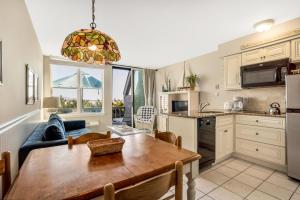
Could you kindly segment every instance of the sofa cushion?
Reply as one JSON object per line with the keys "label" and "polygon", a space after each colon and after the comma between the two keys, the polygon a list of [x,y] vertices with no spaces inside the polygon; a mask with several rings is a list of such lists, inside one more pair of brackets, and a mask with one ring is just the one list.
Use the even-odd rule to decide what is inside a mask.
{"label": "sofa cushion", "polygon": [[61,125],[64,132],[66,131],[64,124],[64,123],[61,117],[56,114],[51,114],[48,121],[51,121],[53,119],[57,119]]}
{"label": "sofa cushion", "polygon": [[43,140],[45,141],[56,140],[64,139],[65,137],[65,132],[62,127],[61,124],[58,119],[54,118],[53,118],[49,120],[48,124],[45,128],[43,136]]}
{"label": "sofa cushion", "polygon": [[87,128],[82,128],[84,129],[79,129],[66,132],[65,135],[66,139],[68,136],[74,136],[72,137],[78,136],[91,132],[91,130]]}

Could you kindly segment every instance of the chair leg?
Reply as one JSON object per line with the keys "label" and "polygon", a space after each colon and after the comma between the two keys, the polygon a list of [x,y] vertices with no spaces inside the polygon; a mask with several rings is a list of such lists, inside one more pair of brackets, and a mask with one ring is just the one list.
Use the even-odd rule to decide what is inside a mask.
{"label": "chair leg", "polygon": [[4,196],[9,189],[11,184],[11,169],[10,156],[10,152],[3,152],[1,156],[1,160],[2,158],[5,162],[5,172],[2,179],[2,195],[4,198]]}
{"label": "chair leg", "polygon": [[182,200],[183,198],[183,163],[180,161],[176,161],[175,165],[176,173],[176,177],[175,194],[175,200]]}

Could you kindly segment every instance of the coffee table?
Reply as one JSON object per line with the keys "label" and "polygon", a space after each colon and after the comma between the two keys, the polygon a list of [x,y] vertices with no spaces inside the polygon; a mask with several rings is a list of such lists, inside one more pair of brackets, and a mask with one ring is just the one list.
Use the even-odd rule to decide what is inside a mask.
{"label": "coffee table", "polygon": [[131,127],[127,125],[111,125],[113,126],[108,126],[106,127],[112,131],[112,132],[117,134],[121,136],[131,135],[136,134],[150,134],[151,132],[150,130],[146,129],[139,129]]}

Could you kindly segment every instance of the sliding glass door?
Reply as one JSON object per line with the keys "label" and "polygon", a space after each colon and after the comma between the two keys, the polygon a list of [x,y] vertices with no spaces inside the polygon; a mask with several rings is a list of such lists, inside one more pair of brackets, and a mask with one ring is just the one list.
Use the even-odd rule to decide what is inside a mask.
{"label": "sliding glass door", "polygon": [[134,126],[134,114],[136,114],[139,107],[144,106],[145,102],[144,94],[143,77],[143,73],[142,69],[139,69],[127,67],[113,66],[113,94],[112,105],[113,125],[123,125]]}
{"label": "sliding glass door", "polygon": [[144,92],[143,77],[143,71],[140,69],[133,69],[132,71],[134,79],[133,77],[133,112],[135,114],[136,114],[139,107],[144,106],[145,104]]}
{"label": "sliding glass door", "polygon": [[131,78],[132,76],[131,69],[129,68],[117,67],[113,66],[113,82],[113,89],[112,110],[113,124],[116,125],[125,125],[132,126],[132,104],[133,100],[132,93],[132,82]]}

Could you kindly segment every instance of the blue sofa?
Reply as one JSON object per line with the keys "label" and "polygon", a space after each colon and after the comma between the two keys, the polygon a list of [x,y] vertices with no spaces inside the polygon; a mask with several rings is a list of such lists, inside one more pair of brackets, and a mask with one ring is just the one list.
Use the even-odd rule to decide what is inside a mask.
{"label": "blue sofa", "polygon": [[49,122],[47,122],[39,123],[33,131],[32,133],[26,140],[19,150],[19,168],[21,167],[27,156],[31,150],[35,149],[48,147],[67,144],[67,140],[68,136],[79,136],[86,133],[91,132],[86,128],[84,120],[75,120],[73,121],[63,121],[64,129],[64,137],[63,139],[55,140],[45,140],[44,136],[45,130],[47,127]]}

